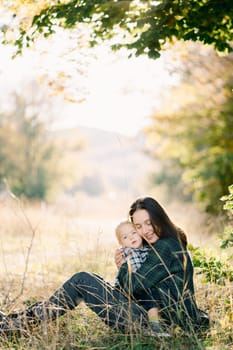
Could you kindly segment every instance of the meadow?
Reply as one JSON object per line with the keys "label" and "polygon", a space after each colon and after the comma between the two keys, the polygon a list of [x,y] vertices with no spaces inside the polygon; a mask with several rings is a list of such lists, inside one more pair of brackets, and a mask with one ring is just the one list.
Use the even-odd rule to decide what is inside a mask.
{"label": "meadow", "polygon": [[[37,300],[42,300],[46,298],[69,277],[74,273],[82,270],[86,270],[98,273],[110,282],[114,282],[116,271],[113,258],[116,245],[114,233],[114,227],[123,215],[115,210],[111,216],[109,211],[104,213],[99,209],[99,214],[94,217],[93,213],[97,211],[98,203],[94,203],[89,216],[78,208],[66,205],[27,204],[17,201],[1,203],[0,239],[1,259],[0,269],[1,281],[0,298],[1,310],[8,312],[21,309]],[[172,338],[168,340],[146,337],[141,334],[134,334],[124,335],[114,332],[106,326],[83,303],[74,311],[68,313],[52,323],[45,323],[32,331],[27,336],[6,338],[2,336],[0,340],[0,349],[68,349],[110,349],[114,350],[129,349],[192,350],[202,349],[213,350],[227,350],[233,348],[233,318],[232,283],[227,280],[222,284],[217,284],[213,281],[204,282],[203,275],[195,274],[196,297],[199,307],[210,312],[211,326],[209,330],[201,334],[184,334],[179,328]],[[209,248],[215,255],[224,259],[224,253],[218,247],[216,236],[210,231],[221,230],[221,224],[217,229],[213,222],[204,227],[204,218],[187,205],[183,210],[174,202],[169,208],[179,223],[187,231],[189,226],[189,239],[194,246],[202,245],[205,249]],[[110,207],[106,205],[105,210]]]}

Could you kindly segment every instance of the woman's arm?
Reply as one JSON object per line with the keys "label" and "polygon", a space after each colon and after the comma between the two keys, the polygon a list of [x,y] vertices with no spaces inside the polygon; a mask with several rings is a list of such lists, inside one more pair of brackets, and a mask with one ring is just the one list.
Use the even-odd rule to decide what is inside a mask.
{"label": "woman's arm", "polygon": [[[170,267],[173,256],[172,252],[177,249],[177,244],[174,240],[166,239],[160,239],[152,246],[145,261],[141,267],[134,273],[129,273],[128,267],[126,263],[122,264],[120,268],[118,277],[121,287],[127,292],[131,294],[139,293],[146,289],[156,286],[159,282],[170,275]],[[174,243],[175,247],[172,247],[172,240]]]}

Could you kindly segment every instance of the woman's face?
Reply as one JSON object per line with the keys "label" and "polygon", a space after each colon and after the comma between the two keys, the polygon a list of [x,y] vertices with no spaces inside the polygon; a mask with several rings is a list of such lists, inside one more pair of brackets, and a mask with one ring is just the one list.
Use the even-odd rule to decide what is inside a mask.
{"label": "woman's face", "polygon": [[150,217],[146,209],[137,209],[133,215],[133,222],[135,227],[137,231],[147,242],[152,244],[156,242],[159,238],[154,231],[153,227],[151,223]]}

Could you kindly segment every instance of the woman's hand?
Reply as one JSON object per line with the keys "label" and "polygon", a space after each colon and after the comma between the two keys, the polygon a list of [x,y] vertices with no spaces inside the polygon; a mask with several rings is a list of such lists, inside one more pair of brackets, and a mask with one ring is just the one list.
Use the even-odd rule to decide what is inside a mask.
{"label": "woman's hand", "polygon": [[120,269],[121,265],[125,262],[125,260],[122,254],[122,252],[120,248],[118,248],[117,250],[116,248],[115,254],[115,258],[114,256],[115,263],[118,269]]}

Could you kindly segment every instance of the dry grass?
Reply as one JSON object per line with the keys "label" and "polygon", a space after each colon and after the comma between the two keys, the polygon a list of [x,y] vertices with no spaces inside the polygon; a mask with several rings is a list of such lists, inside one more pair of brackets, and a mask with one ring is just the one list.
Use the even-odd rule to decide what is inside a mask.
{"label": "dry grass", "polygon": [[[49,296],[57,287],[74,273],[81,270],[97,272],[110,282],[114,281],[116,270],[113,260],[115,245],[114,229],[118,213],[113,212],[113,219],[109,216],[107,220],[84,217],[78,217],[73,213],[57,208],[40,205],[28,206],[18,202],[10,202],[1,205],[0,239],[1,261],[0,268],[1,284],[0,295],[1,309],[8,312],[14,309],[21,309],[24,305]],[[120,349],[130,349],[193,350],[200,349],[217,350],[232,349],[233,317],[232,284],[228,283],[225,287],[201,283],[200,277],[196,275],[196,293],[199,306],[210,311],[211,319],[219,322],[213,324],[209,332],[203,336],[189,336],[178,333],[170,340],[165,342],[143,337],[142,335],[128,336],[117,334],[107,327],[84,305],[68,313],[56,322],[47,325],[43,324],[40,328],[31,333],[28,338],[0,339],[0,349]],[[190,208],[185,217],[188,226],[188,215],[192,215],[192,228],[193,232],[198,225]],[[173,204],[175,208],[173,217],[181,219],[183,209]],[[193,236],[197,242],[206,241],[208,236],[206,232],[205,236]]]}

